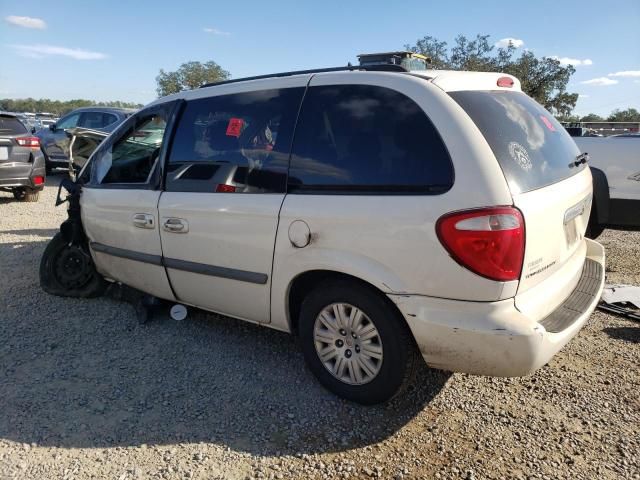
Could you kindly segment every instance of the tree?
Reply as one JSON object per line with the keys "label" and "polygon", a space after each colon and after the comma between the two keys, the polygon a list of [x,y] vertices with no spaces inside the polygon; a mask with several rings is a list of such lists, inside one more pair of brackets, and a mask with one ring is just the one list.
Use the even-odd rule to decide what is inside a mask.
{"label": "tree", "polygon": [[598,115],[593,113],[590,113],[580,118],[581,123],[582,122],[602,122],[606,120],[602,117]]}
{"label": "tree", "polygon": [[523,90],[556,116],[563,118],[569,117],[578,99],[578,94],[568,93],[566,87],[571,76],[576,70],[570,65],[562,66],[558,60],[547,57],[538,58],[530,51],[524,51],[519,57],[515,57],[516,47],[511,43],[505,48],[495,48],[489,41],[490,35],[476,35],[475,39],[470,39],[460,34],[455,40],[453,47],[448,48],[447,42],[441,41],[431,36],[426,36],[418,40],[415,45],[405,45],[406,49],[432,57],[432,68],[442,69],[504,72],[519,78]]}
{"label": "tree", "polygon": [[212,61],[204,63],[193,61],[182,64],[176,71],[165,72],[162,68],[156,78],[157,86],[157,92],[160,97],[186,90],[197,88],[204,84],[226,80],[230,77],[230,73],[226,71],[216,63]]}
{"label": "tree", "polygon": [[30,113],[45,112],[52,113],[60,116],[65,114],[70,111],[81,107],[94,106],[105,106],[109,107],[139,109],[143,105],[130,102],[116,101],[98,102],[93,100],[77,99],[67,101],[63,101],[47,99],[39,99],[27,98],[25,99],[0,99],[0,110],[4,111],[19,112],[32,112]]}
{"label": "tree", "polygon": [[629,108],[625,110],[616,109],[607,117],[607,121],[614,122],[640,122],[640,112],[634,108]]}

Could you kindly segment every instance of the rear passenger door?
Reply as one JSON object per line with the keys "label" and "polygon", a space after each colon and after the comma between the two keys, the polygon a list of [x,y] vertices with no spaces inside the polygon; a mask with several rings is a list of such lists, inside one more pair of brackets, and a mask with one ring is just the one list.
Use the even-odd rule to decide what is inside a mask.
{"label": "rear passenger door", "polygon": [[267,88],[247,91],[247,85],[229,85],[224,95],[202,96],[187,100],[175,133],[167,165],[165,188],[159,202],[160,232],[166,270],[177,297],[182,302],[235,317],[258,322],[269,322],[270,292],[273,252],[279,212],[285,195],[289,152],[297,113],[307,78],[287,79],[288,88]]}

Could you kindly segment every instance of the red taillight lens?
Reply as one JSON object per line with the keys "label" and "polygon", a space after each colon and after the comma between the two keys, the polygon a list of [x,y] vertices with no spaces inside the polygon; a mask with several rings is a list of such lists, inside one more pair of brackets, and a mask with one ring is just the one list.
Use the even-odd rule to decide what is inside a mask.
{"label": "red taillight lens", "polygon": [[16,138],[16,142],[21,146],[35,148],[40,148],[40,141],[38,137],[19,137],[21,138]]}
{"label": "red taillight lens", "polygon": [[33,177],[33,183],[36,185],[41,185],[43,184],[45,180],[43,176],[37,176]]}
{"label": "red taillight lens", "polygon": [[500,77],[497,81],[497,86],[502,87],[509,88],[513,87],[514,83],[514,80],[510,77]]}
{"label": "red taillight lens", "polygon": [[455,260],[464,267],[484,277],[498,281],[509,281],[519,279],[521,272],[524,255],[525,237],[524,220],[520,211],[512,207],[497,207],[450,213],[440,218],[435,226],[439,240]]}
{"label": "red taillight lens", "polygon": [[236,187],[231,185],[223,184],[218,184],[216,188],[216,192],[223,193],[233,193],[236,191]]}

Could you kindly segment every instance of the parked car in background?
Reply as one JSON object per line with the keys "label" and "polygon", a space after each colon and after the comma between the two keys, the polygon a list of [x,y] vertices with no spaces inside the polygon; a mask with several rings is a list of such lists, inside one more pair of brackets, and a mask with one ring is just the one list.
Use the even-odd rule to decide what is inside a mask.
{"label": "parked car in background", "polygon": [[606,137],[573,137],[580,151],[589,153],[589,163],[592,172],[594,185],[594,198],[589,222],[588,237],[597,238],[605,228],[618,228],[640,230],[640,136],[637,132]]}
{"label": "parked car in background", "polygon": [[420,354],[431,367],[492,376],[524,376],[541,367],[577,334],[597,304],[604,284],[604,248],[584,237],[592,198],[592,175],[574,142],[550,113],[521,91],[518,80],[505,74],[422,70],[406,72],[401,66],[376,64],[233,80],[161,98],[135,114],[100,144],[74,184],[70,184],[70,218],[45,249],[40,268],[41,287],[55,295],[86,297],[101,295],[108,281],[121,282],[157,298],[205,309],[298,335],[309,368],[326,388],[349,400],[369,404],[388,400],[408,383]]}
{"label": "parked car in background", "polygon": [[58,119],[41,119],[39,120],[40,124],[40,128],[43,128],[48,129],[58,121],[60,120]]}
{"label": "parked car in background", "polygon": [[18,118],[15,114],[5,113],[0,113],[0,190],[12,192],[15,198],[24,201],[33,202],[38,201],[39,193],[44,187],[45,179],[45,167],[44,156],[40,148],[39,139],[31,134],[29,130]]}
{"label": "parked car in background", "polygon": [[15,113],[16,116],[32,134],[40,128],[40,122],[36,119],[34,115],[29,115],[22,113]]}
{"label": "parked car in background", "polygon": [[69,152],[69,138],[65,130],[71,128],[80,127],[108,132],[112,131],[132,114],[134,110],[106,107],[86,107],[77,109],[62,117],[48,128],[43,128],[36,133],[40,141],[46,160],[47,172],[55,168],[68,168]]}

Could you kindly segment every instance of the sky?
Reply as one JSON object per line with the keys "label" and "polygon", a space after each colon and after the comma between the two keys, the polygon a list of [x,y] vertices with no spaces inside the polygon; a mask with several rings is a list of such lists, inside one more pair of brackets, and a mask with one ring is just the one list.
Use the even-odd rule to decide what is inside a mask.
{"label": "sky", "polygon": [[0,98],[48,98],[62,100],[84,98],[102,101],[119,100],[145,104],[155,99],[155,79],[160,69],[171,70],[188,61],[214,61],[230,72],[234,78],[300,69],[317,68],[357,63],[356,55],[365,52],[396,50],[428,34],[451,44],[458,34],[474,37],[477,33],[490,35],[492,44],[508,38],[520,49],[529,49],[539,56],[554,56],[575,66],[576,70],[568,86],[568,91],[580,95],[574,114],[583,115],[591,112],[606,115],[616,108],[640,108],[640,0],[619,0],[614,3],[590,0],[521,1],[517,2],[483,0],[432,1],[324,0],[320,2],[302,1],[246,1],[183,0],[179,2],[157,0],[57,1],[1,0],[0,8]]}

